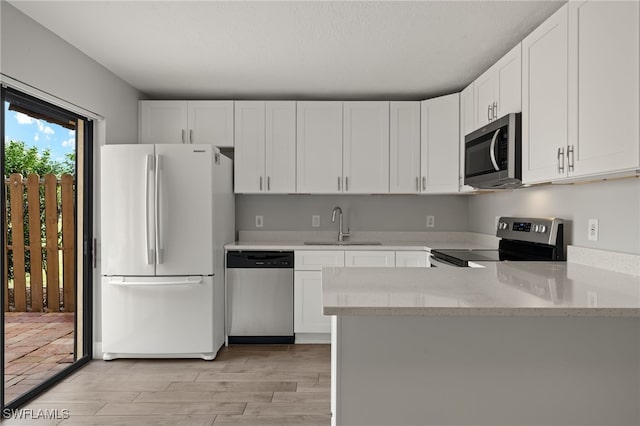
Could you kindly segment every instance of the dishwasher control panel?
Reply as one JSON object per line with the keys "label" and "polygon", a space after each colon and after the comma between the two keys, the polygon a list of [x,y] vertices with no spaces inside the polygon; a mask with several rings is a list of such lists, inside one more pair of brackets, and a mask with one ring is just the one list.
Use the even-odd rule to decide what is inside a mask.
{"label": "dishwasher control panel", "polygon": [[288,251],[276,252],[272,251],[229,251],[227,254],[227,268],[294,268],[294,251]]}

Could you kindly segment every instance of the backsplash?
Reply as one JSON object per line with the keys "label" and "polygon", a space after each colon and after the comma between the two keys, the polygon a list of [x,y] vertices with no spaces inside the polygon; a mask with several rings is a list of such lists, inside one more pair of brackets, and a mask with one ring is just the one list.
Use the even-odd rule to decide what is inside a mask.
{"label": "backsplash", "polygon": [[[339,224],[331,222],[331,214],[334,206],[340,206],[343,211],[344,227],[356,231],[466,231],[468,226],[468,197],[455,195],[434,195],[430,196],[418,195],[236,195],[236,230],[286,231],[335,231]],[[426,215],[434,216],[436,225],[432,228],[426,228]],[[263,215],[263,228],[255,228],[255,215]],[[312,227],[312,215],[320,215],[320,227]]]}
{"label": "backsplash", "polygon": [[[615,251],[626,253],[640,254],[640,179],[635,178],[568,185],[550,185],[512,190],[472,196],[468,198],[469,208],[469,232],[492,233],[495,228],[495,216],[553,216],[566,219],[565,236],[568,244],[584,247]],[[588,241],[588,219],[599,219],[599,234],[598,241]]]}

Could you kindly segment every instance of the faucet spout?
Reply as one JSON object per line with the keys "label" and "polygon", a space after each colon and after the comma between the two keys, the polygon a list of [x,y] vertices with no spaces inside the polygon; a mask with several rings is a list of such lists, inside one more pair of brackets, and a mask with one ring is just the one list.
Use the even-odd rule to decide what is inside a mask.
{"label": "faucet spout", "polygon": [[347,233],[343,232],[343,214],[342,209],[338,206],[337,206],[333,209],[332,214],[332,223],[335,223],[336,215],[337,213],[339,216],[338,237],[338,241],[340,242],[344,241],[344,237],[347,237],[351,235],[347,232]]}

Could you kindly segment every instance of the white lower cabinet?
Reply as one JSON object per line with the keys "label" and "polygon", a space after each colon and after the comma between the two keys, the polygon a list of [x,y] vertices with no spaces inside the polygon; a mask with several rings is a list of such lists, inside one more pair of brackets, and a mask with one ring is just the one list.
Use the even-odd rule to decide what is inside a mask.
{"label": "white lower cabinet", "polygon": [[331,317],[323,315],[322,308],[322,267],[344,267],[344,251],[338,250],[305,250],[303,251],[295,251],[294,268],[294,333],[296,333],[296,342],[319,342],[328,341],[331,330]]}
{"label": "white lower cabinet", "polygon": [[428,256],[428,252],[424,251],[396,251],[395,256],[395,267],[429,267]]}
{"label": "white lower cabinet", "polygon": [[331,317],[323,315],[322,308],[322,271],[294,271],[294,333],[330,333],[331,323]]}

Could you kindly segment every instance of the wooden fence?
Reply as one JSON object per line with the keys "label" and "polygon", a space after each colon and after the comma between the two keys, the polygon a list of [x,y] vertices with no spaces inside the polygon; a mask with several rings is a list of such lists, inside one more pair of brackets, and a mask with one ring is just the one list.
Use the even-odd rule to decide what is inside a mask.
{"label": "wooden fence", "polygon": [[[8,225],[5,241],[5,287],[4,310],[8,311],[27,312],[60,311],[73,312],[75,308],[75,244],[74,179],[72,175],[64,174],[59,180],[55,175],[45,174],[42,179],[36,174],[29,174],[25,180],[21,174],[12,174],[5,181],[7,198],[6,202],[5,221]],[[10,277],[9,260],[12,260],[13,290],[10,304],[9,281]]]}

